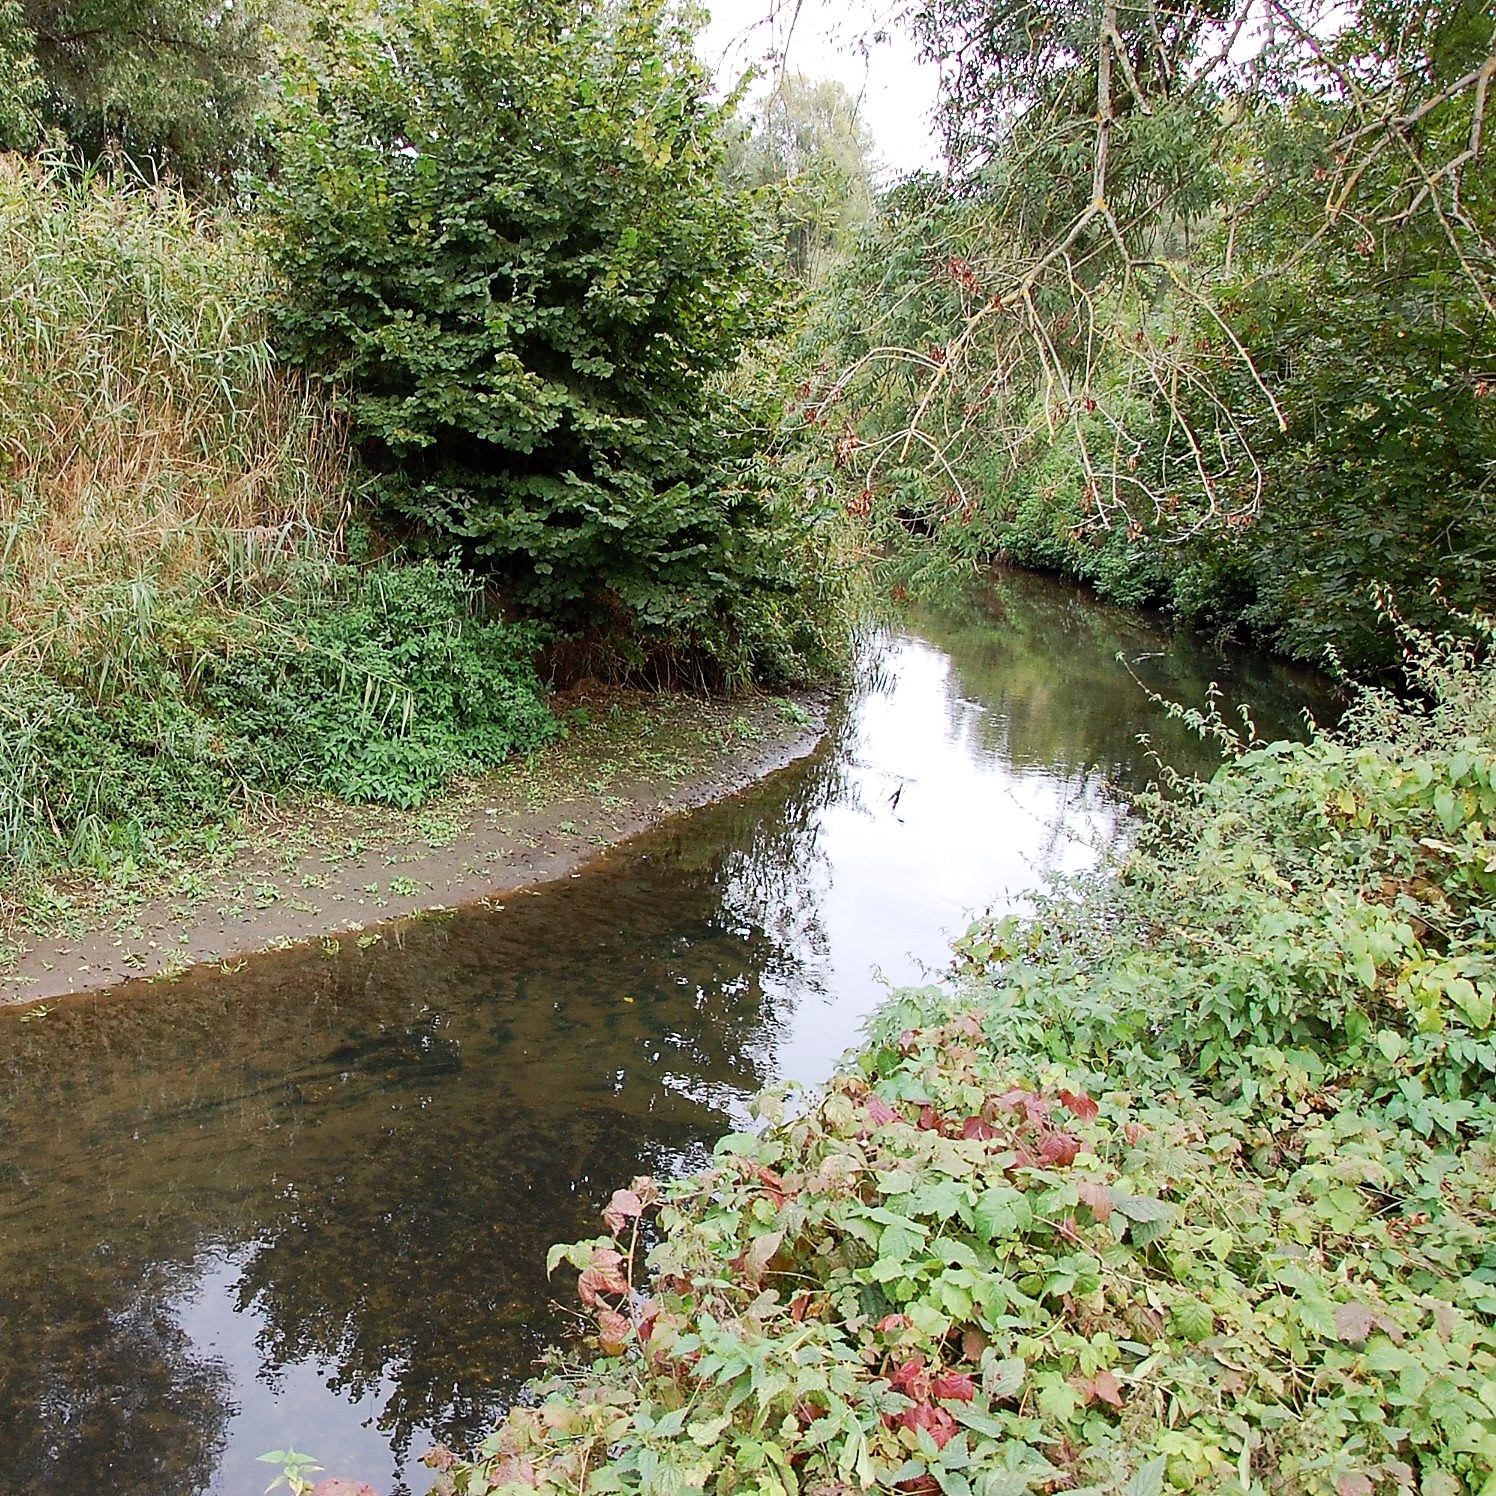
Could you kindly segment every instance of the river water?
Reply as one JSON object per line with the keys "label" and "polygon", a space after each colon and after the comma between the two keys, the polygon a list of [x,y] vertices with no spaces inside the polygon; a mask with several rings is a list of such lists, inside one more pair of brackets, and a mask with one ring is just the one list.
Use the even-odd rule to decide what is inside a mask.
{"label": "river water", "polygon": [[1332,709],[1317,681],[1256,657],[1213,654],[1188,638],[1046,580],[1010,575],[951,611],[920,610],[867,642],[849,698],[819,752],[733,800],[692,814],[605,856],[587,874],[483,908],[390,929],[376,943],[268,954],[234,975],[198,970],[175,982],[62,1001],[41,1020],[0,1011],[0,1493],[257,1496],[277,1472],[255,1456],[290,1444],[384,1492],[424,1493],[434,1477],[417,1458],[438,1437],[459,1447],[480,1436],[571,1323],[543,1276],[546,1246],[598,1233],[597,1208],[634,1174],[674,1175],[697,1164],[767,1083],[824,1081],[889,983],[924,980],[972,913],[1015,906],[1048,875],[1089,866],[1155,768],[1139,732],[1176,767],[1207,773],[1216,758],[1150,702],[1142,684],[1197,705],[1211,680],[1254,707],[1263,734],[1301,733],[1300,709]]}

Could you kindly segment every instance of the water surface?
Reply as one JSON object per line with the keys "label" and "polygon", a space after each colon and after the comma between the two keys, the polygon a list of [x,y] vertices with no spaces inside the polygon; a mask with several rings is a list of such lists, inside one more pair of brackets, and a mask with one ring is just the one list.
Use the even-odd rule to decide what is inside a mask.
{"label": "water surface", "polygon": [[1329,706],[1310,678],[1247,656],[1225,657],[1058,584],[1012,576],[953,611],[922,610],[868,643],[851,696],[820,752],[752,790],[614,851],[584,875],[483,908],[391,929],[376,942],[269,954],[233,975],[202,969],[175,982],[62,1001],[42,1020],[0,1012],[0,1492],[257,1496],[274,1473],[254,1456],[289,1443],[385,1491],[425,1492],[433,1476],[416,1458],[438,1437],[459,1446],[482,1434],[573,1321],[543,1276],[545,1247],[598,1232],[597,1208],[635,1173],[676,1174],[698,1164],[768,1082],[824,1080],[889,982],[917,981],[942,964],[948,938],[985,906],[1011,907],[1048,874],[1088,866],[1154,768],[1140,731],[1177,766],[1209,772],[1215,757],[1152,706],[1140,683],[1197,704],[1211,679],[1255,705],[1265,732],[1292,728],[1301,705]]}

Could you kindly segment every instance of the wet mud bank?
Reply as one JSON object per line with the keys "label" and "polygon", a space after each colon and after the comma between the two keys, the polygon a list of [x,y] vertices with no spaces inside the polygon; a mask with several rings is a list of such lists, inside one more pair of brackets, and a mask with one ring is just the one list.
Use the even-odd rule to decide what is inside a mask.
{"label": "wet mud bank", "polygon": [[733,795],[812,752],[823,737],[832,698],[829,691],[789,698],[657,696],[588,684],[557,701],[569,738],[529,762],[507,765],[413,811],[322,802],[283,806],[247,825],[227,851],[144,887],[59,889],[59,915],[49,926],[19,932],[20,956],[0,967],[0,1004],[35,1003],[141,980],[168,981],[199,965],[232,967],[254,955],[309,942],[369,938],[371,926],[494,900],[580,873],[606,850],[675,816]]}

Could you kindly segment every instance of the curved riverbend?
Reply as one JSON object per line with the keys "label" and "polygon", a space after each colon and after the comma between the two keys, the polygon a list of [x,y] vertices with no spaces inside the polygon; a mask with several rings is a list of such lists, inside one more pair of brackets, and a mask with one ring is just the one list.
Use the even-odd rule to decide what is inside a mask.
{"label": "curved riverbend", "polygon": [[1180,638],[1056,584],[1012,577],[958,613],[921,613],[868,644],[853,692],[820,750],[758,785],[607,853],[585,873],[482,907],[252,960],[236,975],[196,969],[171,986],[124,988],[62,1000],[43,1018],[0,1012],[0,1314],[11,1349],[0,1364],[0,1488],[47,1496],[101,1484],[121,1496],[197,1492],[257,1496],[270,1476],[254,1456],[289,1444],[312,1450],[327,1469],[401,1492],[424,1492],[433,1476],[416,1458],[433,1439],[465,1443],[492,1420],[567,1326],[543,1279],[545,1246],[595,1232],[597,1208],[633,1173],[676,1174],[699,1161],[765,1083],[824,1079],[889,980],[919,979],[973,910],[1018,900],[1048,873],[1087,866],[1154,768],[1135,735],[1146,728],[1170,759],[1200,770],[1209,754],[1154,709],[1116,652],[1149,684],[1196,703],[1210,678],[1254,702],[1275,731],[1306,702],[1326,707],[1313,682],[1266,662],[1212,657]]}

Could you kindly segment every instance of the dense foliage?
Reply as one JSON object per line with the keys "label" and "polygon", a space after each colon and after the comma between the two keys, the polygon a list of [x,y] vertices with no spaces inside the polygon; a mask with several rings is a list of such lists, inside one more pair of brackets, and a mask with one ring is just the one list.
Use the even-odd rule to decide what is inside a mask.
{"label": "dense foliage", "polygon": [[197,194],[230,188],[235,174],[260,159],[257,116],[269,102],[276,63],[276,28],[294,27],[301,9],[289,0],[244,0],[226,5],[187,0],[145,5],[138,0],[6,0],[0,7],[0,149],[29,150],[46,141],[89,163],[119,152],[140,167],[173,174]]}
{"label": "dense foliage", "polygon": [[345,391],[355,438],[384,509],[430,546],[455,549],[523,609],[575,633],[597,633],[642,659],[655,652],[707,658],[719,673],[775,673],[794,652],[793,629],[762,628],[775,608],[789,612],[804,524],[775,507],[771,475],[757,460],[752,413],[725,383],[749,340],[765,330],[772,302],[746,204],[722,183],[722,110],[710,105],[688,27],[656,0],[605,8],[551,0],[542,4],[427,4],[387,8],[377,26],[341,33],[331,74],[309,80],[282,136],[280,169],[271,191],[272,251],[288,290],[279,317],[283,349]]}
{"label": "dense foliage", "polygon": [[557,731],[533,668],[534,640],[521,630],[476,616],[470,586],[454,573],[430,564],[320,576],[302,593],[276,590],[230,611],[202,610],[181,598],[141,590],[93,598],[113,648],[106,661],[54,649],[34,663],[13,631],[2,628],[4,701],[0,716],[0,854],[14,865],[48,868],[89,867],[105,872],[212,841],[252,795],[299,789],[407,806],[415,805],[457,773],[477,771],[547,742]]}
{"label": "dense foliage", "polygon": [[13,314],[0,323],[0,863],[7,902],[34,869],[90,868],[113,873],[210,840],[250,801],[289,787],[410,805],[457,773],[543,743],[555,730],[532,665],[536,642],[527,631],[485,619],[485,601],[465,577],[432,564],[358,569],[345,561],[337,527],[350,498],[342,431],[318,401],[272,364],[263,334],[266,269],[229,223],[197,217],[177,190],[26,167],[9,158],[0,172],[0,294]]}
{"label": "dense foliage", "polygon": [[1001,1493],[1056,1490],[1150,1496],[1166,1489],[1349,1496],[1409,1490],[1459,1496],[1496,1491],[1496,937],[1490,906],[1496,887],[1496,670],[1468,652],[1413,643],[1420,703],[1364,695],[1344,729],[1300,745],[1240,745],[1211,718],[1234,756],[1211,781],[1151,802],[1138,842],[1107,875],[1047,896],[1033,917],[982,921],[963,938],[946,984],[896,994],[875,1018],[870,1042],[812,1110],[751,1134],[724,1139],[709,1170],[662,1191],[645,1179],[613,1195],[607,1236],[552,1252],[575,1265],[602,1359],[555,1380],[449,1477],[458,1490]]}
{"label": "dense foliage", "polygon": [[1274,5],[1270,21],[1251,6],[929,0],[913,9],[927,51],[944,62],[954,180],[900,187],[859,262],[848,268],[807,348],[803,415],[822,428],[825,481],[886,540],[937,534],[958,557],[1004,556],[1077,574],[1121,602],[1161,602],[1309,658],[1332,646],[1355,667],[1394,663],[1396,638],[1378,619],[1374,588],[1393,588],[1403,617],[1444,628],[1447,608],[1488,606],[1493,590],[1492,314],[1496,306],[1496,190],[1486,137],[1496,53],[1489,8],[1448,0],[1424,7]]}

